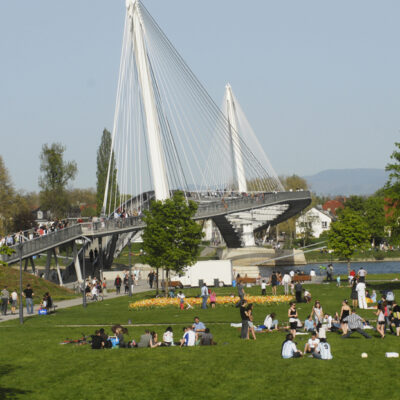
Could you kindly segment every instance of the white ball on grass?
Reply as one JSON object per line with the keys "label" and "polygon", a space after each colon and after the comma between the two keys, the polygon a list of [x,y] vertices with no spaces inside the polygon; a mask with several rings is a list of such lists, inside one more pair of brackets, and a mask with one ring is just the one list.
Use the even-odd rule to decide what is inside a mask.
{"label": "white ball on grass", "polygon": [[368,356],[368,354],[364,352],[364,353],[361,354],[362,359],[363,358],[367,358]]}

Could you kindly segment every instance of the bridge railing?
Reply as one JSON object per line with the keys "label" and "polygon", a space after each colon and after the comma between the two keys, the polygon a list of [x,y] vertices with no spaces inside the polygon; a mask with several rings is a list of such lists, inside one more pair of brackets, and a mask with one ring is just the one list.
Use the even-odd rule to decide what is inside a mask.
{"label": "bridge railing", "polygon": [[107,219],[103,219],[99,221],[93,222],[84,223],[80,224],[82,231],[83,235],[93,236],[94,235],[101,234],[105,232],[120,231],[125,229],[129,229],[137,227],[139,228],[145,225],[142,220],[141,216],[135,216],[133,217],[123,218]]}
{"label": "bridge railing", "polygon": [[60,244],[68,241],[80,236],[82,233],[82,229],[80,225],[75,225],[44,235],[32,239],[10,247],[15,251],[12,255],[8,256],[2,255],[1,257],[2,261],[6,262],[10,262],[19,259],[20,255],[19,250],[20,245],[22,249],[22,257],[25,258],[30,255],[34,255]]}
{"label": "bridge railing", "polygon": [[195,218],[198,219],[209,217],[220,214],[227,214],[245,210],[250,210],[253,208],[259,208],[265,205],[291,200],[299,200],[310,196],[309,191],[297,191],[295,192],[259,193],[255,195],[250,195],[234,199],[226,198],[222,198],[219,202],[201,203],[200,202]]}

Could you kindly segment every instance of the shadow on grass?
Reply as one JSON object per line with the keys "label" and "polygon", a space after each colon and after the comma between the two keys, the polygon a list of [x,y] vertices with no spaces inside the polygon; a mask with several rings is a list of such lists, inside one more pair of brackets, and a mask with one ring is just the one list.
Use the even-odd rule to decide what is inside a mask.
{"label": "shadow on grass", "polygon": [[[17,398],[17,395],[21,395],[31,393],[31,391],[19,389],[17,388],[4,387],[4,386],[0,384],[0,399],[13,399]],[[4,376],[12,372],[15,368],[10,365],[1,365],[0,368],[0,378],[4,378]]]}
{"label": "shadow on grass", "polygon": [[367,288],[369,289],[373,289],[379,292],[390,290],[392,291],[396,290],[400,290],[400,281],[389,281],[391,282],[371,283],[367,283]]}

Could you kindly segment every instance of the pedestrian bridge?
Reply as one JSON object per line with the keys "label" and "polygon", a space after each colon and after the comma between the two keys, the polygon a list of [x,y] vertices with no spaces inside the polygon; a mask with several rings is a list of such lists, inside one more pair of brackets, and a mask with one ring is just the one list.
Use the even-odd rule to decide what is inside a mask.
{"label": "pedestrian bridge", "polygon": [[[17,262],[21,259],[26,259],[55,248],[83,237],[94,238],[109,236],[138,231],[143,229],[145,224],[140,216],[133,217],[112,219],[98,219],[100,221],[77,224],[55,232],[12,246],[14,253],[10,256],[1,256],[3,261],[9,263],[13,263]],[[287,219],[295,215],[310,204],[311,200],[310,192],[306,191],[297,191],[293,192],[259,193],[257,195],[234,198],[225,198],[216,200],[200,201],[194,220],[220,220],[231,214],[246,212],[250,210],[264,209],[272,206],[284,205],[282,212],[266,223],[270,225],[274,225]],[[227,233],[222,230],[222,236]],[[229,248],[229,239],[226,241]]]}

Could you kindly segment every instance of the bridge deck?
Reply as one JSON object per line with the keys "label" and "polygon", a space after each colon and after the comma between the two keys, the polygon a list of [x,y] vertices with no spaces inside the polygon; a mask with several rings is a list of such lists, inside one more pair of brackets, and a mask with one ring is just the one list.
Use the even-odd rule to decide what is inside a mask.
{"label": "bridge deck", "polygon": [[[10,256],[1,256],[3,261],[10,263],[16,263],[20,258],[25,259],[85,236],[91,238],[106,236],[128,232],[142,230],[145,225],[141,217],[128,217],[130,218],[111,219],[107,219],[89,223],[78,224],[22,243],[12,246],[15,252]],[[276,222],[280,222],[294,215],[302,209],[309,205],[311,201],[310,193],[307,191],[300,191],[296,192],[288,192],[264,193],[236,198],[222,198],[217,200],[201,201],[194,219],[199,220],[235,213],[281,204],[289,204],[289,211],[278,217]]]}

